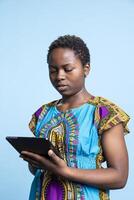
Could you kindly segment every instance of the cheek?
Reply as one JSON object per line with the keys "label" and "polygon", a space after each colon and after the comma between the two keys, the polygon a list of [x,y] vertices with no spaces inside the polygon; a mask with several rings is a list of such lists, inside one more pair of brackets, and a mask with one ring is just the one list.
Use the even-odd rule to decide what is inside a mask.
{"label": "cheek", "polygon": [[70,82],[71,89],[70,87],[71,91],[72,91],[76,92],[82,89],[84,86],[85,81],[83,80],[85,80],[83,76],[78,76],[74,75],[76,76],[69,80]]}
{"label": "cheek", "polygon": [[52,85],[54,86],[54,81],[53,77],[49,75],[49,79]]}
{"label": "cheek", "polygon": [[77,72],[73,72],[75,73],[69,78],[72,80],[73,84],[74,82],[78,85],[84,82],[85,78],[84,79],[84,74],[82,71],[81,73],[76,71]]}
{"label": "cheek", "polygon": [[52,83],[54,82],[55,78],[54,74],[50,74],[49,72],[49,78]]}

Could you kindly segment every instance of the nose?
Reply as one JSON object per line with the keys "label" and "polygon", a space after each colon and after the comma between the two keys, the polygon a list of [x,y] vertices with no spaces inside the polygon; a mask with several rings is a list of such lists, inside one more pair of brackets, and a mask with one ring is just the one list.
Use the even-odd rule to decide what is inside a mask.
{"label": "nose", "polygon": [[58,81],[66,79],[65,78],[65,74],[64,70],[60,69],[57,73],[57,79]]}

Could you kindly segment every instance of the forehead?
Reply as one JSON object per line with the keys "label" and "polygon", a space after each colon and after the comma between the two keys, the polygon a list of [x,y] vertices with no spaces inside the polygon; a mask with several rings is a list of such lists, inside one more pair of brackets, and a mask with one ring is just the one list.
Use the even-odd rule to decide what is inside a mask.
{"label": "forehead", "polygon": [[81,62],[80,61],[80,59],[75,55],[74,51],[68,48],[57,48],[55,49],[54,49],[50,55],[49,63],[52,64],[63,65],[69,63]]}

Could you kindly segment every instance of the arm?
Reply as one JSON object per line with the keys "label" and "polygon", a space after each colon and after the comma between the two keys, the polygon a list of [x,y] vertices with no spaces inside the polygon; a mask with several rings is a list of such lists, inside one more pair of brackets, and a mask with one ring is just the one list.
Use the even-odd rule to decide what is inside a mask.
{"label": "arm", "polygon": [[100,188],[104,189],[108,188],[110,189],[123,188],[125,185],[127,180],[128,174],[128,157],[125,143],[123,129],[122,124],[119,124],[102,134],[102,146],[104,153],[105,158],[108,164],[108,168],[104,169],[86,170],[72,168],[69,170],[68,177],[71,180],[91,185]]}
{"label": "arm", "polygon": [[124,137],[123,128],[122,124],[119,124],[102,134],[102,146],[106,160],[108,164],[108,168],[104,169],[100,169],[88,170],[73,168],[68,167],[64,161],[57,156],[55,154],[51,149],[48,153],[50,157],[50,160],[46,159],[39,155],[28,152],[22,152],[23,159],[34,164],[34,165],[39,166],[39,168],[48,170],[54,173],[55,174],[72,181],[79,182],[82,184],[86,184],[103,189],[112,189],[121,188],[125,186],[127,180],[128,174],[128,158]]}

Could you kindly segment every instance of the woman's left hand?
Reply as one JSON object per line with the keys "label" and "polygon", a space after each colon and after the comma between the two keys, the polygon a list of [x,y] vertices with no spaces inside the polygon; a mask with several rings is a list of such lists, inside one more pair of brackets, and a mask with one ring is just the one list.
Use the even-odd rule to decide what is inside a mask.
{"label": "woman's left hand", "polygon": [[51,149],[50,151],[49,149],[48,154],[50,158],[50,159],[45,158],[45,157],[38,154],[37,154],[30,152],[26,151],[22,151],[20,157],[21,157],[26,161],[30,163],[31,165],[44,170],[47,170],[54,173],[54,174],[59,175],[65,177],[66,177],[67,173],[67,172],[69,169],[69,168],[63,159],[59,158]]}

